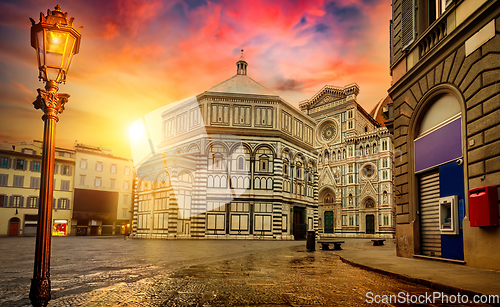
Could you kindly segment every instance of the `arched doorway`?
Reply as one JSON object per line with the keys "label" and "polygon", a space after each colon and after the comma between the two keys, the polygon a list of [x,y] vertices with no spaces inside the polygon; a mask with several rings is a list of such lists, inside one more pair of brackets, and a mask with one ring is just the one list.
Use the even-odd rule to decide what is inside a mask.
{"label": "arched doorway", "polygon": [[324,200],[323,204],[325,208],[324,215],[324,233],[333,233],[334,231],[334,213],[332,207],[335,199],[333,194],[328,192],[324,198]]}
{"label": "arched doorway", "polygon": [[464,183],[463,156],[463,138],[462,107],[456,96],[444,90],[437,91],[424,98],[421,110],[416,117],[413,135],[414,171],[418,205],[420,233],[420,252],[424,255],[459,260],[464,260],[463,247],[463,234],[461,229],[458,234],[445,234],[440,231],[439,211],[440,207],[440,198],[457,195],[456,211],[460,212],[459,222],[463,219],[465,191]]}
{"label": "arched doorway", "polygon": [[20,219],[16,217],[14,217],[9,220],[9,228],[8,226],[9,232],[9,236],[18,236],[19,234]]}
{"label": "arched doorway", "polygon": [[324,234],[333,234],[335,226],[335,218],[334,211],[336,200],[335,194],[331,187],[324,187],[320,190],[319,197],[319,218],[318,223],[320,228]]}
{"label": "arched doorway", "polygon": [[368,234],[375,234],[375,213],[374,215],[376,205],[375,200],[371,197],[367,197],[363,200],[362,205],[362,209],[366,212],[365,219],[365,233]]}

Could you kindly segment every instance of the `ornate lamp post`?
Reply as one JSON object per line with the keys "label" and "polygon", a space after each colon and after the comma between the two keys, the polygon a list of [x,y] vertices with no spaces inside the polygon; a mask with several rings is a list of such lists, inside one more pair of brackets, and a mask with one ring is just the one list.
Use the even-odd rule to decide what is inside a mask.
{"label": "ornate lamp post", "polygon": [[32,18],[31,37],[31,45],[37,52],[39,75],[39,80],[45,81],[45,90],[39,88],[37,99],[33,104],[36,109],[41,109],[45,114],[41,117],[44,121],[44,133],[40,192],[40,205],[38,211],[38,219],[34,270],[29,297],[33,306],[47,306],[50,299],[50,264],[52,216],[55,145],[55,127],[58,120],[58,114],[64,110],[64,106],[70,95],[57,93],[59,83],[65,82],[67,74],[73,55],[78,53],[81,37],[80,32],[73,28],[74,17],[67,21],[67,13],[62,13],[60,7],[56,6],[54,11],[47,10],[47,17],[40,13],[40,20],[37,25]]}

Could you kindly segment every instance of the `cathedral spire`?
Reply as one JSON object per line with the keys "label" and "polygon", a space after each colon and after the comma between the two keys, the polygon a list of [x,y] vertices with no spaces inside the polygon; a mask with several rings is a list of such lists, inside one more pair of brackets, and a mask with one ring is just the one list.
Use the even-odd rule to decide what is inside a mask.
{"label": "cathedral spire", "polygon": [[241,50],[241,55],[237,63],[236,62],[237,68],[237,75],[247,75],[247,68],[248,64],[245,60],[244,56],[243,55],[244,50],[242,48]]}

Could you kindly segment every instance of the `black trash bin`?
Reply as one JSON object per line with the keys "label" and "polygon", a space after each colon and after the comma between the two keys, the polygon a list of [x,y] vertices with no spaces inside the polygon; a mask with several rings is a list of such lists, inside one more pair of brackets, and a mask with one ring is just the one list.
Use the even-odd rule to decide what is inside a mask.
{"label": "black trash bin", "polygon": [[309,251],[315,251],[315,230],[309,230],[307,231],[306,244],[306,250]]}

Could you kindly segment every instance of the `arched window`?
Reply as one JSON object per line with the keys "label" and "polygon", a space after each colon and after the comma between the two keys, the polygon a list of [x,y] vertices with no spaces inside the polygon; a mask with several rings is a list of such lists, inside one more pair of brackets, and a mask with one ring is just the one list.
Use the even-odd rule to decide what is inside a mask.
{"label": "arched window", "polygon": [[192,183],[193,181],[192,175],[188,172],[184,171],[178,175],[178,180],[183,182]]}
{"label": "arched window", "polygon": [[259,158],[259,171],[264,172],[268,172],[269,170],[269,157],[266,155],[261,155]]}
{"label": "arched window", "polygon": [[245,166],[245,157],[243,156],[239,156],[237,159],[237,169],[240,170],[240,171],[245,169],[244,164]]}
{"label": "arched window", "polygon": [[373,154],[377,154],[378,150],[377,143],[373,143]]}
{"label": "arched window", "polygon": [[[440,95],[424,114],[417,128],[417,134],[414,141],[415,167],[415,173],[458,158],[462,157],[462,122],[460,117],[461,111],[460,104],[455,96],[450,94]],[[437,138],[441,140],[439,143],[432,141]]]}
{"label": "arched window", "polygon": [[261,180],[260,182],[260,178],[256,177],[254,180],[254,189],[260,189],[261,185],[260,187]]}
{"label": "arched window", "polygon": [[272,190],[273,188],[273,182],[272,178],[268,178],[267,181],[267,188],[268,190]]}
{"label": "arched window", "polygon": [[359,155],[362,156],[364,152],[363,153],[363,148],[361,145],[359,148]]}
{"label": "arched window", "polygon": [[374,199],[368,198],[365,203],[365,208],[374,208],[375,204],[373,200]]}

